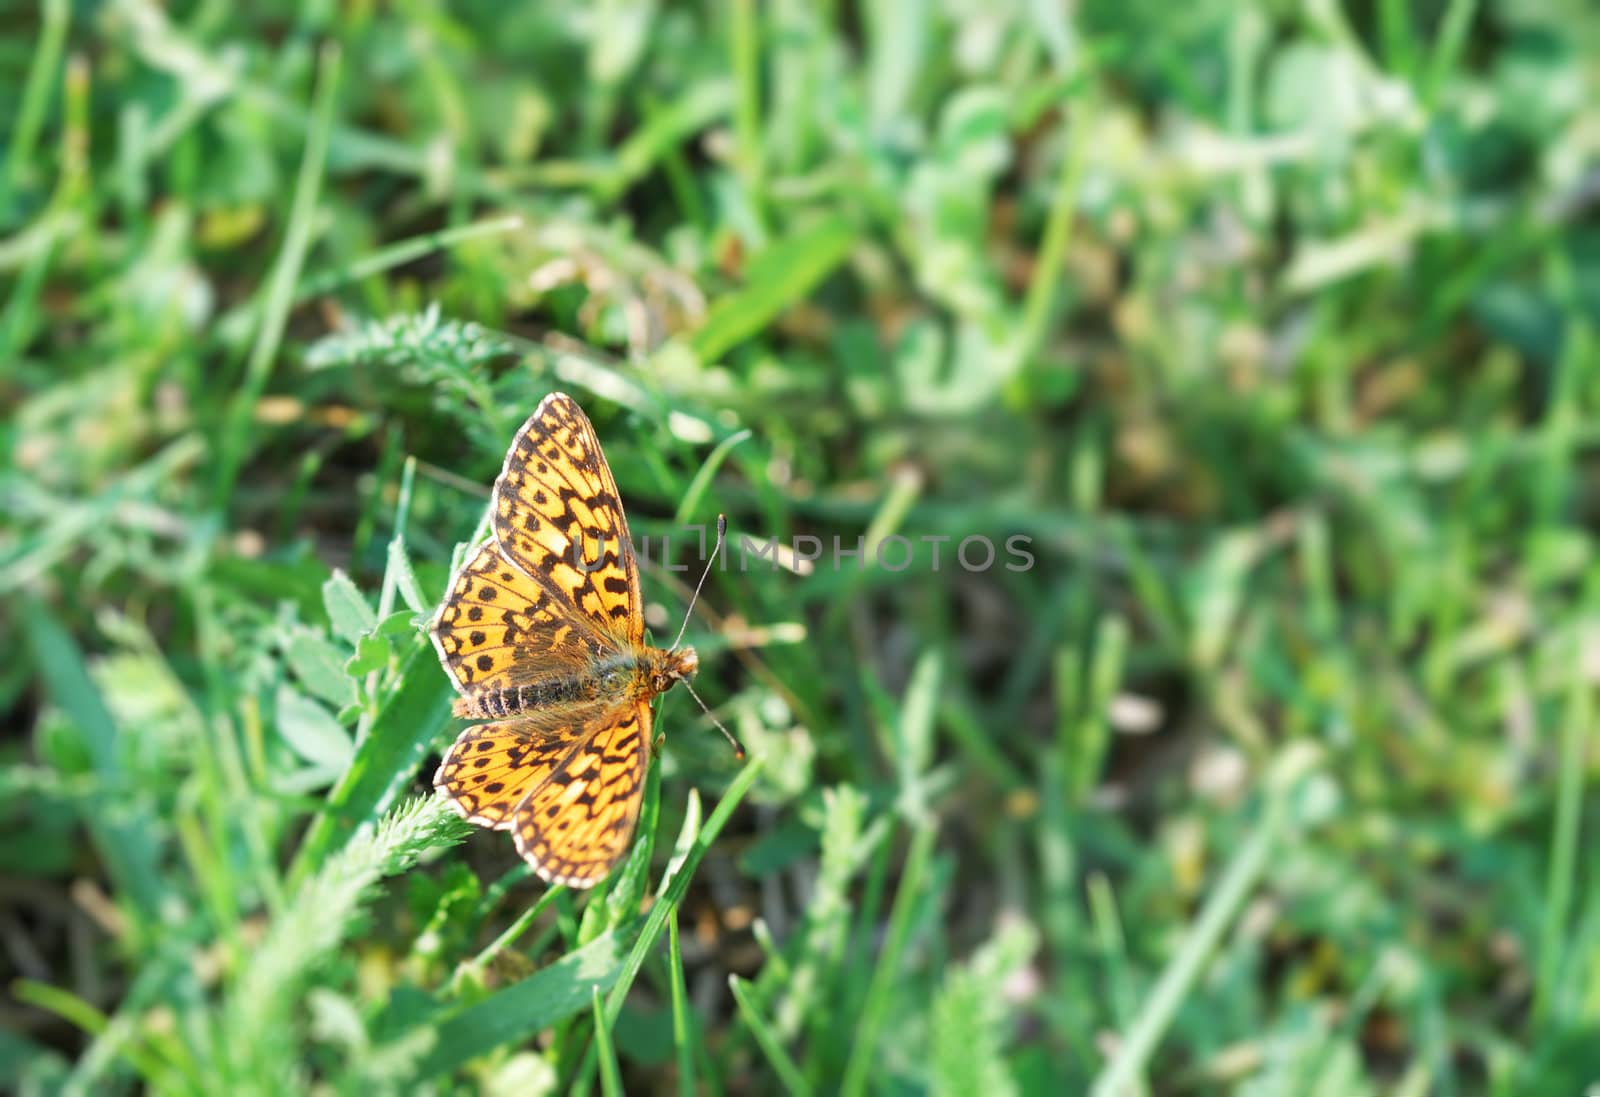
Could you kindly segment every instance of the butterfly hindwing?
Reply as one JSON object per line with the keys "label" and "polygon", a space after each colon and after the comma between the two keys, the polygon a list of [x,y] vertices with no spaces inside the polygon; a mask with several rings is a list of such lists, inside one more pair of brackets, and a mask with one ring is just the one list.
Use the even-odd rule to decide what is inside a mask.
{"label": "butterfly hindwing", "polygon": [[464,818],[480,826],[508,830],[517,807],[530,793],[565,764],[583,739],[586,721],[579,720],[513,720],[474,726],[463,731],[445,756],[434,778],[434,786]]}
{"label": "butterfly hindwing", "polygon": [[647,702],[616,705],[599,712],[583,733],[581,746],[518,805],[510,827],[519,852],[546,881],[576,887],[590,887],[607,876],[630,847],[639,814],[649,752],[652,712]]}
{"label": "butterfly hindwing", "polygon": [[642,640],[644,626],[639,581],[627,525],[613,477],[587,417],[569,396],[552,392],[516,434],[494,492],[493,521],[495,536],[502,552],[527,575],[539,577],[602,630],[636,645]]}

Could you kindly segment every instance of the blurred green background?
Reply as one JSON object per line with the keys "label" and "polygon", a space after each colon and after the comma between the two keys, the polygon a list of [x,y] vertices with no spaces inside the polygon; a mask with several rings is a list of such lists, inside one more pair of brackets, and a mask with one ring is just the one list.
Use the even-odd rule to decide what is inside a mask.
{"label": "blurred green background", "polygon": [[[1581,0],[1058,3],[1046,0],[541,4],[41,2],[0,14],[1,707],[7,713],[0,784],[0,1087],[20,1093],[616,1093],[1579,1094],[1600,1081],[1600,916],[1592,787],[1600,668],[1600,8]],[[734,536],[915,545],[908,566],[733,567],[714,575],[688,637],[702,652],[701,693],[752,750],[742,767],[680,690],[664,699],[642,841],[608,886],[587,895],[543,888],[500,833],[470,832],[432,798],[427,780],[453,734],[449,686],[421,632],[518,424],[551,389],[572,392],[595,420],[639,536],[729,515]],[[951,549],[968,536],[1031,538],[1032,568],[966,570]],[[646,571],[654,637],[669,640],[686,602],[685,575]]]}

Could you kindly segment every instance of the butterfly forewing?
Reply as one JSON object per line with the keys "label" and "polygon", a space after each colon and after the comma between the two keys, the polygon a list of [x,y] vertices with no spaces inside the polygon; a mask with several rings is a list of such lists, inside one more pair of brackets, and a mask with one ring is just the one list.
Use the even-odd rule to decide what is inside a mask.
{"label": "butterfly forewing", "polygon": [[606,877],[630,846],[640,810],[653,715],[647,704],[631,703],[600,712],[584,734],[582,745],[563,766],[532,790],[518,806],[511,826],[517,848],[546,880],[570,886],[589,887]]}
{"label": "butterfly forewing", "polygon": [[467,696],[485,690],[501,689],[531,680],[536,674],[577,673],[592,660],[616,648],[612,639],[572,610],[566,601],[507,561],[492,541],[481,546],[454,577],[450,591],[430,630],[440,659],[460,692]]}
{"label": "butterfly forewing", "polygon": [[636,645],[642,641],[644,625],[639,581],[625,517],[613,478],[588,419],[571,398],[559,393],[548,396],[515,436],[495,489],[493,520],[495,538],[503,554],[527,574],[544,579],[578,611],[606,631]]}

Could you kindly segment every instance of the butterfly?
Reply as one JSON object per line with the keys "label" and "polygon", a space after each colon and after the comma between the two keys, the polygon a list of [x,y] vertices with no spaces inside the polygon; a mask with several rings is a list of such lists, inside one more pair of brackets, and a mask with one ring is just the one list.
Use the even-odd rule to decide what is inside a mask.
{"label": "butterfly", "polygon": [[429,629],[442,664],[460,694],[452,707],[457,716],[488,721],[465,729],[441,761],[433,786],[468,822],[511,832],[518,852],[549,883],[588,889],[605,878],[628,851],[638,820],[652,741],[653,699],[696,674],[699,661],[694,648],[659,649],[646,645],[638,569],[616,485],[589,420],[573,398],[552,392],[517,431],[492,494],[492,537],[465,560]]}

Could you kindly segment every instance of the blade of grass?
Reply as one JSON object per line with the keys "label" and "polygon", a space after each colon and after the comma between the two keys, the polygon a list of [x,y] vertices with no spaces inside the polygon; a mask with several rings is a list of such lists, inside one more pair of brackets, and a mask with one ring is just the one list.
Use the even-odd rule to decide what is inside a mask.
{"label": "blade of grass", "polygon": [[764,148],[761,137],[761,101],[758,15],[759,9],[753,0],[733,0],[730,42],[732,67],[737,83],[735,110],[736,161],[748,202],[757,224],[765,226],[764,177],[765,173]]}
{"label": "blade of grass", "polygon": [[[689,160],[678,144],[660,146],[661,168],[683,219],[702,233],[707,230],[708,219]],[[667,109],[666,101],[645,91],[640,98],[640,108],[647,129],[659,123]]]}
{"label": "blade of grass", "polygon": [[[643,929],[630,950],[606,1001],[605,1020],[608,1025],[615,1025],[628,992],[671,914],[682,900],[697,865],[759,773],[764,760],[759,757],[748,763],[730,785],[703,829],[699,827],[699,801],[697,792],[692,790],[684,825],[658,891],[655,904],[646,919]],[[572,1088],[576,1092],[585,1091],[590,1083],[596,1064],[596,1051],[591,1044],[576,1074]]]}
{"label": "blade of grass", "polygon": [[218,447],[214,506],[225,508],[247,448],[257,402],[265,388],[283,336],[298,279],[310,245],[317,199],[320,189],[336,104],[341,55],[337,44],[326,43],[319,56],[316,97],[310,127],[292,201],[284,242],[265,288],[260,323],[237,395],[233,399]]}
{"label": "blade of grass", "polygon": [[695,1097],[695,1065],[697,1034],[695,1020],[688,1006],[679,935],[677,912],[674,908],[668,919],[669,945],[669,970],[674,1046],[678,1075],[678,1088],[682,1097]]}
{"label": "blade of grass", "polygon": [[1395,75],[1413,81],[1418,74],[1418,47],[1414,30],[1411,24],[1413,8],[1406,0],[1381,0],[1378,6],[1379,39],[1383,47],[1382,58],[1386,68]]}
{"label": "blade of grass", "polygon": [[1550,1018],[1567,963],[1566,933],[1578,871],[1583,796],[1590,729],[1593,722],[1593,688],[1575,659],[1561,734],[1555,810],[1551,839],[1534,1007],[1535,1017]]}
{"label": "blade of grass", "polygon": [[886,1018],[894,979],[898,976],[900,955],[907,942],[913,913],[922,890],[923,880],[933,849],[937,832],[931,822],[915,827],[898,889],[891,907],[888,933],[867,991],[840,1090],[847,1097],[855,1097],[864,1092],[871,1066],[875,1059],[879,1032]]}
{"label": "blade of grass", "polygon": [[621,1097],[623,1092],[618,1065],[612,1044],[609,1028],[604,1018],[600,987],[596,985],[591,987],[591,1001],[594,1020],[595,1046],[598,1059],[602,1093],[607,1097]]}
{"label": "blade of grass", "polygon": [[939,721],[974,769],[1004,793],[1011,794],[1028,784],[1019,769],[998,747],[989,725],[981,717],[972,698],[956,695],[940,699]]}
{"label": "blade of grass", "polygon": [[933,759],[935,719],[944,671],[941,653],[937,648],[930,648],[919,656],[904,691],[899,718],[895,730],[895,758],[899,790],[897,806],[913,824],[927,823],[931,818],[930,794],[928,786],[928,771]]}
{"label": "blade of grass", "polygon": [[43,322],[39,301],[59,242],[72,234],[82,220],[76,210],[62,209],[49,212],[34,231],[27,233],[27,258],[21,273],[11,281],[11,291],[0,314],[0,360],[10,363],[28,343]]}
{"label": "blade of grass", "polygon": [[1289,800],[1310,762],[1310,752],[1291,748],[1281,755],[1268,782],[1268,792],[1260,824],[1250,829],[1245,843],[1234,855],[1215,888],[1113,1054],[1092,1085],[1091,1097],[1120,1097],[1139,1081],[1159,1042],[1208,961],[1216,955],[1222,937],[1269,866],[1271,856],[1291,824]]}
{"label": "blade of grass", "polygon": [[876,566],[882,544],[888,538],[897,534],[924,488],[923,478],[909,467],[893,478],[887,495],[869,524],[863,536],[862,559],[865,565],[860,573],[864,574],[865,567]]}
{"label": "blade of grass", "polygon": [[[32,647],[33,661],[51,700],[67,714],[78,736],[81,750],[96,773],[114,782],[122,779],[120,732],[111,713],[89,673],[81,650],[45,604],[31,599],[25,605],[25,615],[31,626],[24,630]],[[131,803],[124,803],[114,812],[90,812],[86,819],[107,869],[120,891],[131,902],[140,934],[157,924],[163,888],[153,836],[158,829],[145,811]]]}
{"label": "blade of grass", "polygon": [[[424,605],[405,547],[405,533],[414,484],[416,465],[416,458],[408,456],[403,466],[394,519],[394,533],[387,548],[385,569],[375,618],[382,620],[392,614],[397,593],[404,597],[410,609],[421,615]],[[356,740],[359,748],[369,735],[376,715],[369,707],[362,713],[357,725]],[[370,698],[378,692],[381,670],[375,670],[367,674],[364,693]]]}
{"label": "blade of grass", "polygon": [[810,1097],[811,1088],[749,996],[744,981],[734,974],[729,974],[728,983],[742,1019],[751,1032],[787,1092],[798,1097]]}
{"label": "blade of grass", "polygon": [[[64,989],[21,977],[12,983],[10,989],[17,1002],[54,1014],[88,1035],[99,1037],[110,1034],[115,1022],[82,998]],[[136,1070],[145,1081],[156,1086],[172,1080],[166,1066],[154,1053],[143,1047],[130,1030],[109,1047]]]}
{"label": "blade of grass", "polygon": [[24,177],[33,161],[34,151],[50,101],[50,92],[60,65],[70,21],[71,5],[67,0],[41,0],[41,23],[32,51],[32,58],[21,100],[15,111],[6,165],[8,199],[23,188]]}
{"label": "blade of grass", "polygon": [[751,261],[748,285],[717,300],[710,309],[703,325],[689,337],[689,347],[703,364],[717,361],[733,348],[766,327],[783,310],[801,300],[846,258],[855,242],[855,230],[844,218],[835,217],[805,228],[775,243]]}
{"label": "blade of grass", "polygon": [[1425,99],[1431,103],[1437,100],[1446,82],[1455,71],[1460,61],[1478,5],[1478,0],[1450,0],[1440,24],[1439,35],[1430,58],[1423,90]]}
{"label": "blade of grass", "polygon": [[[889,885],[889,877],[894,851],[891,831],[875,846],[858,899],[850,913],[856,916],[846,945],[848,960],[838,967],[840,977],[839,996],[852,1007],[863,1006],[870,990],[873,969],[870,960],[880,914]],[[859,1016],[862,1010],[858,1008],[853,1011]]]}
{"label": "blade of grass", "polygon": [[497,955],[514,943],[551,904],[563,889],[557,885],[547,889],[533,905],[527,909],[493,941],[457,971],[456,980],[458,985],[465,975],[480,975]]}
{"label": "blade of grass", "polygon": [[[165,1093],[201,1093],[206,1089],[191,1046],[179,1039],[175,1031],[154,1030],[146,1023],[151,1009],[172,1000],[172,995],[198,992],[198,982],[185,954],[181,959],[170,950],[146,962],[122,997],[106,1028],[92,1038],[63,1087],[63,1093],[99,1094],[108,1088],[117,1060],[127,1057],[124,1050],[130,1048],[163,1075],[154,1080],[152,1090]],[[198,1005],[197,994],[188,1010],[180,1009],[177,1013],[192,1012]],[[140,1070],[148,1077],[150,1070]]]}
{"label": "blade of grass", "polygon": [[690,516],[697,512],[702,498],[708,489],[715,474],[733,448],[750,437],[752,433],[749,429],[742,429],[719,442],[703,463],[686,489],[674,518],[674,524],[681,527],[687,523]]}
{"label": "blade of grass", "polygon": [[[686,93],[672,98],[664,108],[647,116],[646,121],[623,141],[610,163],[594,167],[592,180],[573,178],[571,185],[582,185],[588,180],[600,201],[611,202],[650,172],[667,152],[707,129],[725,121],[733,100],[733,89],[725,79],[696,82]],[[513,198],[516,191],[505,189],[506,198]]]}
{"label": "blade of grass", "polygon": [[451,1072],[473,1059],[525,1039],[579,1013],[591,1005],[593,990],[612,987],[622,971],[621,943],[616,934],[608,932],[528,977],[459,1011],[437,1027],[433,1050],[418,1064],[417,1078],[430,1078]]}
{"label": "blade of grass", "polygon": [[1110,1013],[1118,1025],[1124,1028],[1131,1024],[1136,1012],[1135,988],[1129,974],[1124,935],[1112,885],[1104,874],[1097,872],[1088,877],[1087,889],[1095,949],[1107,973]]}
{"label": "blade of grass", "polygon": [[1076,808],[1083,803],[1100,780],[1112,735],[1107,718],[1115,694],[1123,679],[1131,629],[1125,618],[1112,612],[1095,624],[1093,648],[1087,675],[1085,700],[1074,721],[1063,727],[1058,743],[1068,803]]}
{"label": "blade of grass", "polygon": [[[293,292],[292,303],[298,305],[350,283],[380,274],[468,241],[510,233],[524,227],[526,222],[522,216],[514,214],[482,220],[459,226],[415,235],[382,247],[365,256],[312,274],[300,282]],[[246,323],[259,312],[261,302],[251,301],[224,315],[218,322],[219,329],[227,330]]]}
{"label": "blade of grass", "polygon": [[912,99],[919,76],[931,62],[928,53],[932,24],[927,17],[927,8],[916,0],[885,0],[863,7],[863,29],[868,56],[866,67],[869,78],[867,86],[867,104],[872,127],[878,133],[887,133],[912,110]]}
{"label": "blade of grass", "polygon": [[1094,141],[1098,100],[1091,75],[1081,83],[1082,92],[1073,109],[1066,150],[1061,164],[1056,190],[1024,302],[1020,328],[1003,368],[1008,374],[1024,367],[1040,348],[1049,329],[1059,287],[1067,281],[1062,277],[1078,195]]}
{"label": "blade of grass", "polygon": [[522,228],[526,223],[522,215],[514,215],[491,218],[451,228],[419,234],[388,245],[366,256],[343,265],[321,271],[304,280],[295,293],[295,301],[300,302],[330,291],[344,284],[373,276],[467,241],[510,233]]}
{"label": "blade of grass", "polygon": [[606,1014],[610,1023],[614,1024],[633,981],[666,924],[669,915],[682,900],[697,866],[740,802],[753,785],[765,763],[764,757],[754,757],[735,777],[704,826],[695,837],[682,861],[675,869],[669,865],[666,883],[647,917],[644,928],[625,962],[622,974],[608,997]]}

